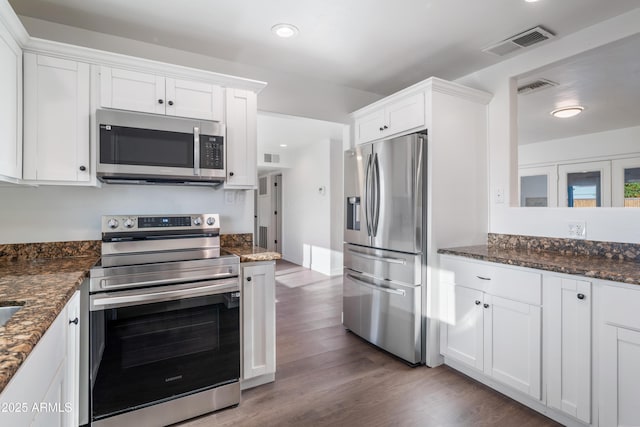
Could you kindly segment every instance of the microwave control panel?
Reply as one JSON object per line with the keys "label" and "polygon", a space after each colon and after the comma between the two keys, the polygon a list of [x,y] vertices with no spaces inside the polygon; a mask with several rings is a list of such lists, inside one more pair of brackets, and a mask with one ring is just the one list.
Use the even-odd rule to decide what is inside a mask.
{"label": "microwave control panel", "polygon": [[200,135],[200,167],[204,169],[224,169],[224,138],[221,136]]}

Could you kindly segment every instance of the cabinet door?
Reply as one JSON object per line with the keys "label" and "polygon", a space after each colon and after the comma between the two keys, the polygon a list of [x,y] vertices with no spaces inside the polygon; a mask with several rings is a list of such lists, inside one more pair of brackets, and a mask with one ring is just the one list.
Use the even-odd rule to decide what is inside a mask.
{"label": "cabinet door", "polygon": [[541,311],[540,307],[485,294],[484,330],[485,336],[484,361],[485,374],[537,399],[541,399]]}
{"label": "cabinet door", "polygon": [[0,72],[0,117],[0,176],[17,179],[22,178],[22,149],[21,118],[22,106],[21,102],[22,80],[22,71],[21,50],[4,27],[0,24]]}
{"label": "cabinet door", "polygon": [[90,180],[90,96],[90,66],[84,63],[28,53],[24,53],[24,166],[23,175],[26,180],[74,182],[85,182]]}
{"label": "cabinet door", "polygon": [[355,120],[355,133],[356,131],[355,139],[358,144],[364,143],[382,138],[384,136],[385,114],[384,108],[381,108],[374,112]]}
{"label": "cabinet door", "polygon": [[37,410],[32,410],[33,418],[30,425],[33,427],[71,427],[72,425],[66,422],[65,405],[65,373],[64,364],[61,364],[58,368],[54,377],[42,401],[36,403]]}
{"label": "cabinet door", "polygon": [[385,110],[384,136],[400,133],[411,129],[420,127],[425,125],[425,97],[424,93],[419,93],[401,99],[388,105]]}
{"label": "cabinet door", "polygon": [[65,413],[65,425],[70,426],[79,426],[79,396],[80,380],[79,376],[80,372],[80,294],[78,290],[67,304],[66,310],[67,322],[67,343],[65,369],[66,375],[64,383],[64,399],[61,401],[68,405],[69,411]]}
{"label": "cabinet door", "polygon": [[275,372],[275,273],[274,262],[261,264],[256,264],[249,266],[243,266],[242,281],[243,333],[243,380]]}
{"label": "cabinet door", "polygon": [[226,152],[227,163],[226,167],[227,177],[225,188],[232,189],[250,189],[255,188],[257,181],[257,133],[256,129],[257,119],[257,101],[255,92],[236,89],[226,89],[226,123],[227,127]]}
{"label": "cabinet door", "polygon": [[445,356],[456,360],[479,370],[483,370],[484,361],[483,312],[483,292],[462,286],[450,285],[442,285],[441,290],[445,295],[445,313],[443,318],[441,335],[442,351]]}
{"label": "cabinet door", "polygon": [[165,78],[160,76],[126,70],[122,70],[108,67],[101,67],[100,72],[100,82],[101,92],[100,105],[103,107],[158,114],[165,114],[165,107],[166,103],[165,94]]}
{"label": "cabinet door", "polygon": [[640,426],[640,411],[638,407],[638,396],[640,396],[640,332],[633,330],[611,325],[603,325],[600,347],[600,394],[599,407],[600,425],[605,426]]}
{"label": "cabinet door", "polygon": [[223,89],[219,86],[198,82],[167,78],[166,81],[166,114],[168,115],[216,121],[223,121]]}
{"label": "cabinet door", "polygon": [[549,406],[564,412],[585,422],[590,424],[591,412],[591,282],[553,277],[544,277],[545,291],[546,327],[545,331],[548,374],[547,402]]}

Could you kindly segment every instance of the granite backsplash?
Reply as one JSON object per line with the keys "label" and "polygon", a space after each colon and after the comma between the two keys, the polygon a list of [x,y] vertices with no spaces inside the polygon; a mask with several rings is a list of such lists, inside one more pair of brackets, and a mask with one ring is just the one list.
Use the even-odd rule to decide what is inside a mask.
{"label": "granite backsplash", "polygon": [[640,244],[570,239],[533,236],[516,235],[489,233],[487,244],[491,247],[497,247],[503,249],[524,249],[536,251],[547,251],[558,252],[564,254],[592,256],[598,256],[617,260],[640,261]]}

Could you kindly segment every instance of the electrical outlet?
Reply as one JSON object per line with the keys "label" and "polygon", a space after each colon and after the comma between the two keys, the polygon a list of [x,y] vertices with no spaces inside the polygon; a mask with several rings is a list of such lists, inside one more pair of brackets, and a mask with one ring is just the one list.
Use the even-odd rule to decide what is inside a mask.
{"label": "electrical outlet", "polygon": [[502,188],[497,188],[495,194],[495,203],[500,204],[504,203],[504,189]]}
{"label": "electrical outlet", "polygon": [[572,221],[568,223],[568,237],[576,239],[586,239],[586,221]]}

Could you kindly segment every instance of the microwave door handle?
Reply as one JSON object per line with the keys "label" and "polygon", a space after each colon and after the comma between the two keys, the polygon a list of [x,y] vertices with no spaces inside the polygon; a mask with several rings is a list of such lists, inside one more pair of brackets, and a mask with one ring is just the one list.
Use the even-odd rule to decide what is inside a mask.
{"label": "microwave door handle", "polygon": [[193,127],[194,154],[194,176],[200,176],[200,131],[199,127]]}

